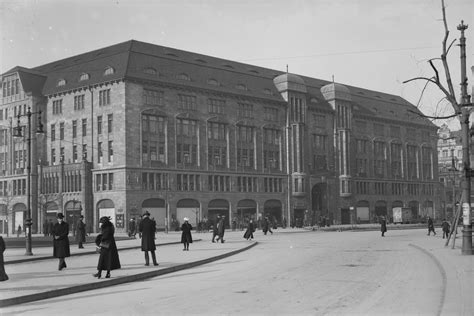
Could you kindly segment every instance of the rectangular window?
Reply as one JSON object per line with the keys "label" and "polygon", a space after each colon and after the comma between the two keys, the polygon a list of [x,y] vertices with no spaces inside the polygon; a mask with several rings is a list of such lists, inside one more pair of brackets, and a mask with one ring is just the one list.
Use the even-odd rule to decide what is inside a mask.
{"label": "rectangular window", "polygon": [[102,142],[98,142],[97,148],[98,152],[98,163],[102,163],[103,157],[102,146]]}
{"label": "rectangular window", "polygon": [[72,137],[75,138],[77,137],[77,120],[73,120],[72,123]]}
{"label": "rectangular window", "polygon": [[77,163],[78,162],[78,158],[77,147],[76,145],[73,145],[72,152],[73,150],[73,159],[74,163]]}
{"label": "rectangular window", "polygon": [[105,89],[107,90],[103,90],[99,91],[99,106],[103,106],[111,104],[110,103],[110,89]]}
{"label": "rectangular window", "polygon": [[61,122],[60,125],[60,140],[64,140],[64,122]]}
{"label": "rectangular window", "polygon": [[60,147],[60,161],[63,162],[65,161],[65,151],[64,147]]}
{"label": "rectangular window", "polygon": [[113,131],[113,114],[108,114],[107,118],[108,120],[108,124],[107,129],[108,127],[108,133],[112,133]]}
{"label": "rectangular window", "polygon": [[109,177],[108,186],[108,190],[113,190],[114,185],[114,181],[112,180],[114,180],[113,173],[109,173],[108,175]]}
{"label": "rectangular window", "polygon": [[54,148],[52,148],[51,151],[51,163],[53,166],[56,162],[56,153]]}
{"label": "rectangular window", "polygon": [[98,134],[102,134],[102,116],[98,116],[97,119],[97,132]]}
{"label": "rectangular window", "polygon": [[272,122],[278,121],[278,110],[277,108],[269,107],[265,107],[264,110],[264,119],[268,121],[274,121]]}
{"label": "rectangular window", "polygon": [[62,113],[62,99],[58,99],[60,100],[54,100],[53,102],[53,106],[52,111],[53,109],[53,115],[63,114]]}
{"label": "rectangular window", "polygon": [[144,101],[146,105],[163,105],[163,92],[144,89]]}
{"label": "rectangular window", "polygon": [[178,107],[183,110],[196,110],[197,106],[196,96],[188,95],[184,95],[180,94],[179,96],[178,94]]}
{"label": "rectangular window", "polygon": [[82,154],[83,160],[87,160],[87,146],[88,145],[84,144],[82,146]]}
{"label": "rectangular window", "polygon": [[85,95],[83,94],[74,97],[74,110],[80,110],[84,109],[84,101]]}
{"label": "rectangular window", "polygon": [[108,141],[108,162],[112,162],[113,160],[113,141]]}
{"label": "rectangular window", "polygon": [[209,113],[218,114],[223,114],[224,112],[225,104],[225,100],[219,99],[208,99],[208,111]]}
{"label": "rectangular window", "polygon": [[239,103],[238,106],[238,116],[242,118],[252,118],[254,114],[253,109],[253,105],[251,104]]}
{"label": "rectangular window", "polygon": [[101,191],[102,186],[101,185],[102,179],[101,174],[96,174],[96,191]]}
{"label": "rectangular window", "polygon": [[51,141],[55,141],[55,135],[56,137],[55,133],[56,135],[55,130],[55,124],[51,124],[50,128],[51,132]]}
{"label": "rectangular window", "polygon": [[87,119],[82,119],[82,135],[83,137],[87,135]]}

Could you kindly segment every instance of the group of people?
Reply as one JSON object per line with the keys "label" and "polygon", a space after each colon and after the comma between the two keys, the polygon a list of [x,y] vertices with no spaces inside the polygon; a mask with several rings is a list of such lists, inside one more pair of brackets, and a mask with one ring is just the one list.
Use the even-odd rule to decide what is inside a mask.
{"label": "group of people", "polygon": [[[441,225],[443,233],[443,239],[448,238],[450,231],[450,223],[445,219],[444,219]],[[433,220],[432,218],[428,216],[427,220],[428,232],[428,237],[432,232],[434,236],[436,233]],[[381,236],[384,237],[386,232],[387,232],[387,223],[386,219],[383,215],[380,219],[381,231]]]}
{"label": "group of people", "polygon": [[[95,242],[99,255],[97,267],[97,271],[93,276],[101,279],[103,271],[106,271],[105,278],[111,278],[111,270],[120,269],[121,267],[118,251],[114,236],[115,232],[115,228],[109,216],[104,216],[99,219],[100,227],[100,233],[95,237]],[[52,229],[53,243],[53,256],[59,259],[58,271],[60,271],[67,267],[65,258],[70,256],[70,245],[68,236],[69,232],[69,224],[65,221],[63,213],[57,213],[57,223],[54,224]],[[145,259],[145,266],[150,266],[150,253],[154,267],[159,265],[156,258],[156,247],[155,242],[156,224],[154,220],[150,218],[150,214],[147,210],[143,215],[138,225],[138,231],[141,237],[141,249],[144,253]],[[184,247],[182,251],[189,251],[189,245],[193,242],[191,231],[193,228],[188,218],[184,218],[184,222],[181,227],[182,232],[181,241]],[[83,248],[81,239],[79,248]],[[85,224],[84,226],[84,242],[85,240]],[[2,254],[0,259],[4,259]]]}

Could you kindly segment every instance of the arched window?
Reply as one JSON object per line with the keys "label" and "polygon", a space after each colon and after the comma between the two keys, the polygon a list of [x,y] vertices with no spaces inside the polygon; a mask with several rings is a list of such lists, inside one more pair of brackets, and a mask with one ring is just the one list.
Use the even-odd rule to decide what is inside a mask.
{"label": "arched window", "polygon": [[157,75],[157,73],[156,69],[155,69],[151,67],[147,67],[149,68],[145,68],[143,71],[144,73],[152,75]]}
{"label": "arched window", "polygon": [[206,82],[210,85],[219,86],[219,82],[215,79],[210,79]]}
{"label": "arched window", "polygon": [[90,78],[89,74],[85,73],[82,73],[79,79],[79,81],[89,80]]}
{"label": "arched window", "polygon": [[243,90],[247,90],[247,89],[246,85],[242,84],[237,84],[236,87],[236,89]]}
{"label": "arched window", "polygon": [[110,66],[109,66],[105,69],[104,74],[104,76],[114,74],[115,72],[114,68]]}
{"label": "arched window", "polygon": [[183,80],[190,81],[190,78],[188,74],[184,73],[181,73],[177,75],[176,78],[180,80]]}

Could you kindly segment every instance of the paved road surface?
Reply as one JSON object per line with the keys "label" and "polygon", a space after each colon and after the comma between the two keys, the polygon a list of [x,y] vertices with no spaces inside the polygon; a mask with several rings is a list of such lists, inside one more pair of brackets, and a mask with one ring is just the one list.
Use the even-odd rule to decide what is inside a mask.
{"label": "paved road surface", "polygon": [[[446,309],[458,295],[472,295],[472,282],[465,288],[446,289],[453,273],[444,270],[428,252],[417,246],[428,241],[437,247],[444,244],[440,236],[428,237],[424,230],[399,230],[390,232],[383,239],[377,231],[347,232],[276,233],[272,235],[263,236],[260,231],[256,234],[258,245],[249,250],[228,258],[195,268],[143,281],[58,298],[5,308],[1,315],[50,315],[67,311],[67,315],[186,315],[190,314],[209,315],[471,315],[472,303],[457,309]],[[445,250],[448,255],[457,256],[457,250]],[[472,277],[472,269],[459,277]],[[455,310],[455,314],[445,312]],[[198,249],[198,242],[193,248]]]}

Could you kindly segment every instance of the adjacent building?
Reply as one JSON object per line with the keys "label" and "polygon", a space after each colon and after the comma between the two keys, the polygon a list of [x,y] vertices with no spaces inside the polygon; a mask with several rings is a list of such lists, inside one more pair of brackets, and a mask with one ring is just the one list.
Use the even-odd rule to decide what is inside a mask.
{"label": "adjacent building", "polygon": [[[97,231],[99,216],[110,216],[119,231],[126,231],[128,222],[148,209],[161,229],[171,229],[185,216],[196,222],[212,220],[219,214],[225,216],[228,225],[242,225],[250,216],[257,220],[265,216],[283,225],[315,224],[323,217],[334,223],[376,222],[378,216],[391,217],[393,207],[409,207],[415,219],[442,211],[438,178],[437,127],[424,117],[416,107],[398,96],[165,47],[132,40],[29,69],[19,66],[1,74],[2,90],[0,109],[0,184],[1,229],[10,231],[23,224],[30,204],[34,232],[43,232],[59,211],[74,225],[80,213],[84,215],[90,231]],[[46,133],[36,134],[40,119]],[[32,167],[28,173],[28,153]],[[18,125],[23,133],[18,137]]]}

